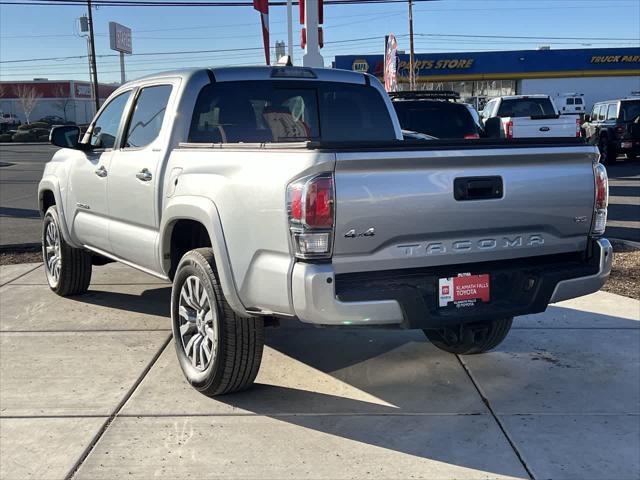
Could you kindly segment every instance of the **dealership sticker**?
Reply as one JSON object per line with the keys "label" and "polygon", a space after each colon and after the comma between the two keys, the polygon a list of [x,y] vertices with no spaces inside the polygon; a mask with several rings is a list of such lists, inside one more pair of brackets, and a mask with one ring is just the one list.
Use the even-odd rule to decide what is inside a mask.
{"label": "dealership sticker", "polygon": [[467,272],[454,277],[444,278],[439,279],[439,306],[444,307],[452,302],[458,307],[473,306],[477,300],[488,302],[490,298],[489,274],[475,275],[471,275]]}

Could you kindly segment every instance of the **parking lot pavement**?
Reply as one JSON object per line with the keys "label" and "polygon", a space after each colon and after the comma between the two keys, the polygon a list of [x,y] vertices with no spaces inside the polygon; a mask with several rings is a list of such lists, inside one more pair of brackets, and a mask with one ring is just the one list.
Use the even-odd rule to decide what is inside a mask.
{"label": "parking lot pavement", "polygon": [[[37,200],[37,185],[41,177],[46,163],[58,148],[44,144],[34,145],[24,144],[20,145],[0,144],[0,247],[10,245],[40,243],[40,221]],[[610,182],[610,202],[607,229],[607,236],[640,242],[640,162],[628,162],[621,159],[614,165],[607,166]]]}
{"label": "parking lot pavement", "polygon": [[247,392],[212,399],[199,394],[185,382],[175,358],[168,319],[169,285],[119,264],[95,268],[90,294],[63,300],[49,292],[41,266],[0,267],[0,314],[0,477],[4,479],[45,478],[109,479],[116,478],[489,478],[638,479],[640,472],[640,302],[604,292],[551,306],[546,313],[519,318],[506,341],[492,353],[461,358],[438,351],[417,331],[316,329],[292,322],[267,331],[267,344],[256,386]]}

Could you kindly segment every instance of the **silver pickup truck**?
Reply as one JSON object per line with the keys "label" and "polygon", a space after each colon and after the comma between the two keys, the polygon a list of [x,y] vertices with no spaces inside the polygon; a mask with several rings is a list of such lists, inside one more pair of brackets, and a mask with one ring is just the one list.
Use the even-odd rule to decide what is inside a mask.
{"label": "silver pickup truck", "polygon": [[89,288],[92,266],[115,260],[172,282],[171,317],[177,355],[185,376],[194,387],[210,396],[236,391],[252,384],[261,363],[265,326],[285,317],[320,326],[377,326],[421,329],[438,348],[458,354],[481,353],[498,345],[508,333],[514,316],[545,311],[548,304],[597,291],[609,276],[613,249],[602,236],[606,224],[607,178],[596,148],[574,140],[471,140],[455,142],[404,140],[389,98],[376,78],[358,72],[292,67],[255,67],[187,70],[156,75],[124,84],[108,98],[82,138],[75,125],[52,129],[51,143],[62,147],[47,165],[38,190],[43,222],[43,253],[48,283],[61,296],[81,294]]}

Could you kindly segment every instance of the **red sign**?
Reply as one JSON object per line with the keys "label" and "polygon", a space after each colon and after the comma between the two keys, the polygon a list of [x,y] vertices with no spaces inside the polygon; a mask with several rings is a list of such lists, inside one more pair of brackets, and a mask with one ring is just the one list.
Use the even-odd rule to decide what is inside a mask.
{"label": "red sign", "polygon": [[439,279],[439,306],[443,307],[452,302],[459,304],[473,304],[476,300],[480,300],[484,302],[489,302],[490,298],[490,278],[488,274],[477,275],[461,274],[456,277],[452,277]]}

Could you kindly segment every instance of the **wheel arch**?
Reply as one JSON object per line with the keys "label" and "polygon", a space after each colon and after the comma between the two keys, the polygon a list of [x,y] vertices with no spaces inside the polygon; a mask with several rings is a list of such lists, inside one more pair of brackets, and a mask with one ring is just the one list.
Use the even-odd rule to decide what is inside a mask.
{"label": "wheel arch", "polygon": [[57,178],[48,176],[42,179],[38,186],[38,206],[41,217],[43,217],[49,207],[53,205],[57,206],[58,215],[60,219],[60,227],[64,240],[70,245],[75,248],[80,248],[81,246],[73,242],[70,234],[62,200],[61,189]]}
{"label": "wheel arch", "polygon": [[196,225],[200,225],[205,231],[209,241],[209,245],[198,245],[199,241],[194,243],[194,248],[205,246],[210,246],[213,251],[218,275],[222,290],[229,305],[241,316],[249,315],[239,297],[217,207],[211,199],[198,196],[179,196],[171,199],[164,209],[160,227],[159,248],[162,270],[169,278],[173,278],[177,264],[176,253],[173,249],[175,245],[173,241],[177,238],[176,229],[187,227],[197,229]]}

